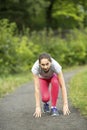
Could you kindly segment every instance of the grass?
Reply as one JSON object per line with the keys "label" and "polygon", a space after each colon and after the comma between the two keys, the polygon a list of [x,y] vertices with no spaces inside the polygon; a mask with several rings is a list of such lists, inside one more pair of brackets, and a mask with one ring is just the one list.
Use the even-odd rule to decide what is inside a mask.
{"label": "grass", "polygon": [[19,87],[24,84],[28,82],[32,79],[32,77],[30,73],[26,73],[24,74],[20,74],[12,75],[4,76],[0,77],[0,98],[7,94],[8,94],[12,92],[18,87]]}
{"label": "grass", "polygon": [[70,82],[70,87],[71,85],[70,90],[70,95],[69,95],[73,105],[77,108],[79,109],[82,114],[83,115],[87,117],[87,66],[83,69],[84,70],[79,73],[75,75],[76,76],[72,78]]}

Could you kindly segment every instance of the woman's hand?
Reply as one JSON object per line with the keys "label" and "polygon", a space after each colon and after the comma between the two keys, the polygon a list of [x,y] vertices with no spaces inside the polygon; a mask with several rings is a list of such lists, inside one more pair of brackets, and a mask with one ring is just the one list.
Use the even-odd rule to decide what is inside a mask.
{"label": "woman's hand", "polygon": [[68,104],[64,104],[63,107],[63,114],[65,115],[69,115],[71,113],[68,107]]}
{"label": "woman's hand", "polygon": [[40,107],[36,107],[35,113],[32,115],[36,118],[42,117],[41,116],[41,108]]}

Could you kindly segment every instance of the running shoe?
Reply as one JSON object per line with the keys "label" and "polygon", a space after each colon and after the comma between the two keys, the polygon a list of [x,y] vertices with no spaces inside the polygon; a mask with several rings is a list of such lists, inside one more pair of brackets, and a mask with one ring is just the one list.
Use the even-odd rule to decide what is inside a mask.
{"label": "running shoe", "polygon": [[44,113],[49,113],[50,112],[49,105],[48,103],[44,103],[43,109]]}
{"label": "running shoe", "polygon": [[58,112],[57,108],[53,107],[55,108],[51,108],[51,116],[59,116],[59,112]]}

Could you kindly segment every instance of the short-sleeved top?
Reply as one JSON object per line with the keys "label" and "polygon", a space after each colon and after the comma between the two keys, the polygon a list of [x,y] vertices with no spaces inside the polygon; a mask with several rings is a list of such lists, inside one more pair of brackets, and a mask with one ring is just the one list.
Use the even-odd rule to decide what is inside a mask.
{"label": "short-sleeved top", "polygon": [[33,66],[31,70],[33,74],[39,76],[41,78],[49,79],[50,78],[55,74],[59,74],[60,73],[62,68],[60,64],[55,60],[52,58],[51,57],[52,62],[50,68],[48,72],[44,72],[43,69],[42,70],[39,64],[39,60],[36,61]]}

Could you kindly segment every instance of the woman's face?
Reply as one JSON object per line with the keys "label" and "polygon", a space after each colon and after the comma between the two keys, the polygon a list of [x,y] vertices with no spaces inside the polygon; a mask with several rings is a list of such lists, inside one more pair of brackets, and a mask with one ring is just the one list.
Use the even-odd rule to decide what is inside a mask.
{"label": "woman's face", "polygon": [[51,63],[48,59],[44,58],[45,59],[41,59],[40,64],[41,69],[42,68],[44,72],[48,72],[50,68],[51,64]]}

